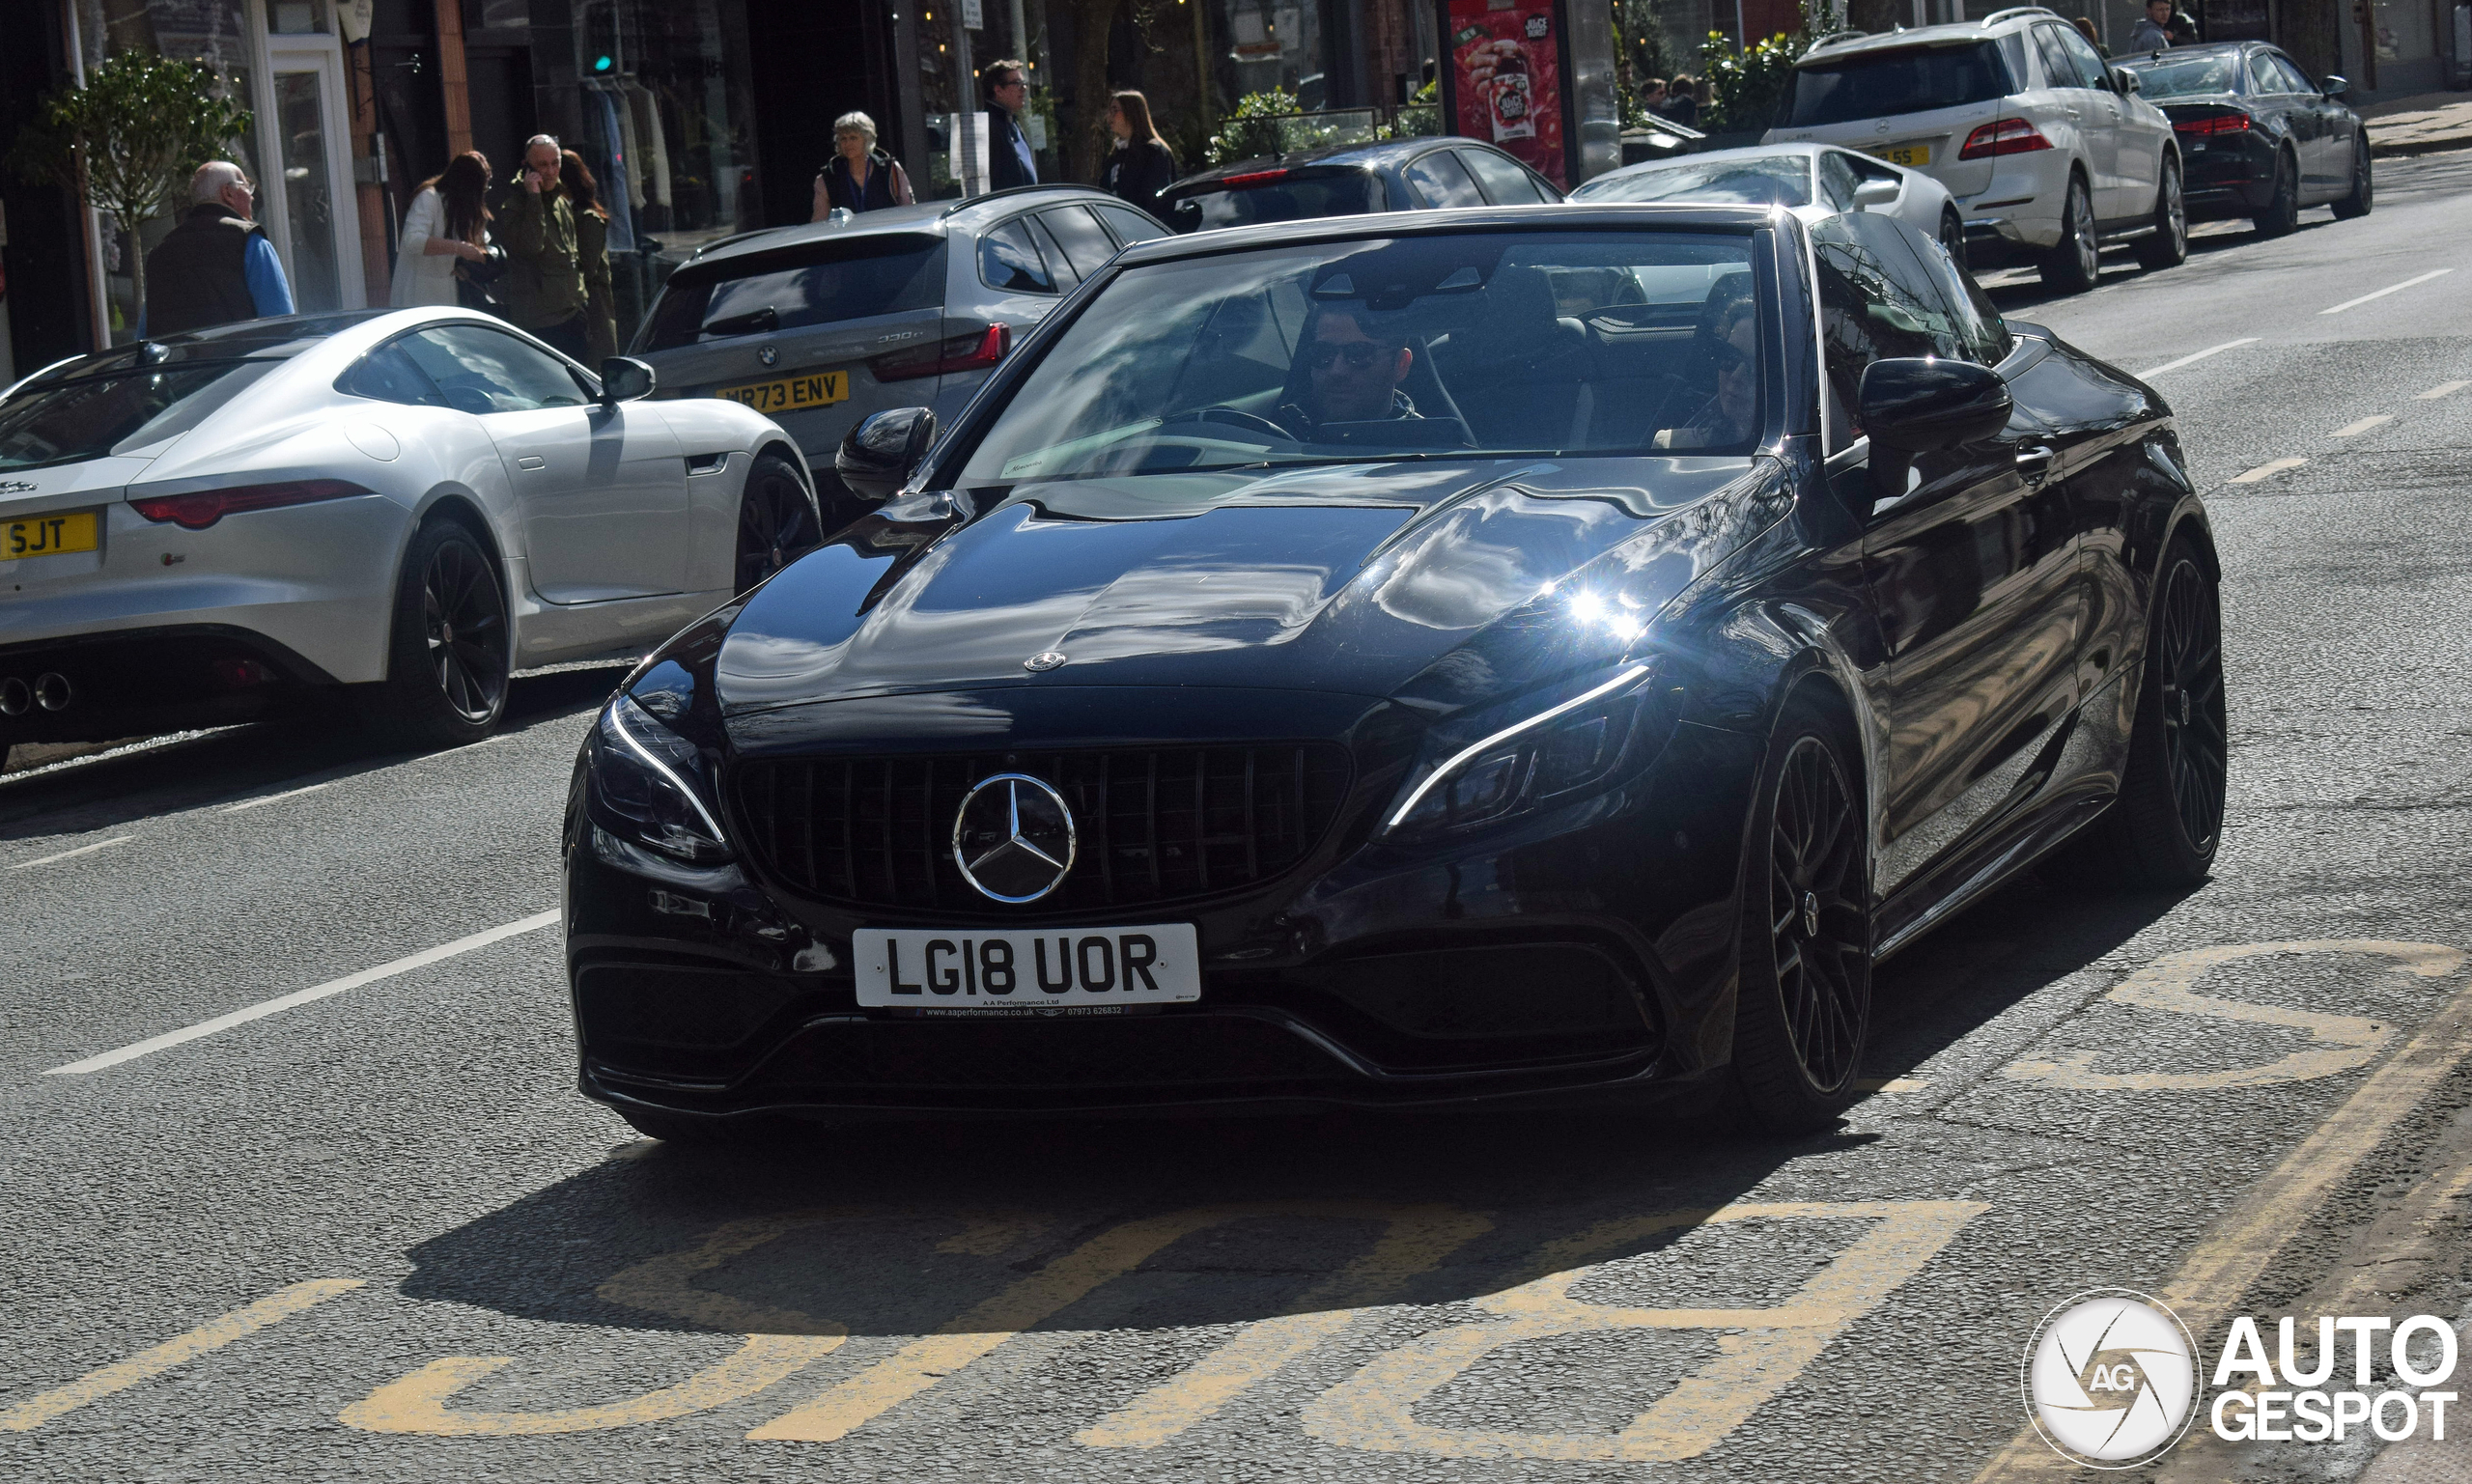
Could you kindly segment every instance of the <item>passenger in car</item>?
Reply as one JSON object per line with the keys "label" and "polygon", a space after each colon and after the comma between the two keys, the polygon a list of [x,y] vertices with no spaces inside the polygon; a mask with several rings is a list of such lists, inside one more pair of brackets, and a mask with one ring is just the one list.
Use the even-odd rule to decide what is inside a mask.
{"label": "passenger in car", "polygon": [[1278,406],[1274,419],[1303,441],[1310,441],[1320,424],[1420,417],[1414,403],[1401,386],[1416,359],[1404,334],[1360,304],[1316,306],[1301,342],[1298,360],[1303,376],[1290,383],[1298,395]]}

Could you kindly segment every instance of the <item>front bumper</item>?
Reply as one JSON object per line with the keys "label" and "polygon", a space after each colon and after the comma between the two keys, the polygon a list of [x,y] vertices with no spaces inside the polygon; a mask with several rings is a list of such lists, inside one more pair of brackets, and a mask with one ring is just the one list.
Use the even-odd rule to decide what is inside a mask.
{"label": "front bumper", "polygon": [[[855,927],[947,925],[955,915],[852,911],[792,898],[735,865],[697,870],[666,861],[597,828],[571,801],[567,875],[569,969],[585,1093],[612,1104],[712,1116],[771,1113],[998,1114],[1164,1107],[1412,1106],[1558,1098],[1685,1078],[1723,1065],[1730,1041],[1735,882],[1757,741],[1685,723],[1651,767],[1616,791],[1472,839],[1414,849],[1359,843],[1371,811],[1354,798],[1326,850],[1287,876],[1240,895],[1117,913],[1116,922],[1193,921],[1205,960],[1200,1001],[1104,1015],[981,1019],[858,1007],[849,963]],[[1363,792],[1387,798],[1395,771]]]}

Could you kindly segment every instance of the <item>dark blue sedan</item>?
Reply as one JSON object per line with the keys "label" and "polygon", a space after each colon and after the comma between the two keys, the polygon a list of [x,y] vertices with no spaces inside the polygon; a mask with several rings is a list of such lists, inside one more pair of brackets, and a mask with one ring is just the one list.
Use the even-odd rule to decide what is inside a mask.
{"label": "dark blue sedan", "polygon": [[2190,219],[2250,216],[2262,236],[2280,236],[2295,229],[2300,209],[2324,203],[2341,218],[2362,217],[2372,210],[2374,185],[2369,142],[2361,119],[2342,100],[2349,86],[2340,75],[2314,82],[2288,55],[2266,42],[2235,42],[2172,49],[2120,60],[2145,96],[2171,119],[2185,165],[2185,201]]}

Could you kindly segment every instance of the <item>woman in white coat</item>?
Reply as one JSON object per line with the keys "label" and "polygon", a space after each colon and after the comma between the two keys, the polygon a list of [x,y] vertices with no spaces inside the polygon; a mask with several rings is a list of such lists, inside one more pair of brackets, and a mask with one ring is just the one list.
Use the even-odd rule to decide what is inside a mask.
{"label": "woman in white coat", "polygon": [[458,262],[482,262],[486,257],[488,211],[485,201],[492,171],[486,158],[479,151],[468,151],[451,160],[443,172],[419,185],[405,218],[390,301],[393,307],[454,305],[459,302],[455,269]]}

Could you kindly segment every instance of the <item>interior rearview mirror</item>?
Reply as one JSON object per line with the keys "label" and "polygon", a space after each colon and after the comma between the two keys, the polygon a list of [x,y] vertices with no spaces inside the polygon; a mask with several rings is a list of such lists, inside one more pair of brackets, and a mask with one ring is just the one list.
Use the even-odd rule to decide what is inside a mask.
{"label": "interior rearview mirror", "polygon": [[2005,381],[1993,370],[1969,362],[1933,356],[1877,359],[1864,370],[1857,393],[1863,426],[1873,446],[1912,454],[1940,450],[1989,437],[2007,425],[2012,401]]}
{"label": "interior rearview mirror", "polygon": [[655,369],[645,362],[629,357],[615,356],[604,360],[600,369],[604,402],[607,404],[636,400],[649,396],[654,391],[657,380]]}
{"label": "interior rearview mirror", "polygon": [[1895,202],[1902,192],[1901,182],[1894,179],[1872,178],[1860,182],[1853,195],[1853,202],[1857,210],[1887,206]]}
{"label": "interior rearview mirror", "polygon": [[923,462],[934,437],[937,422],[930,408],[915,406],[878,412],[862,420],[846,434],[835,455],[835,470],[844,485],[859,497],[874,503],[887,499],[904,487]]}

